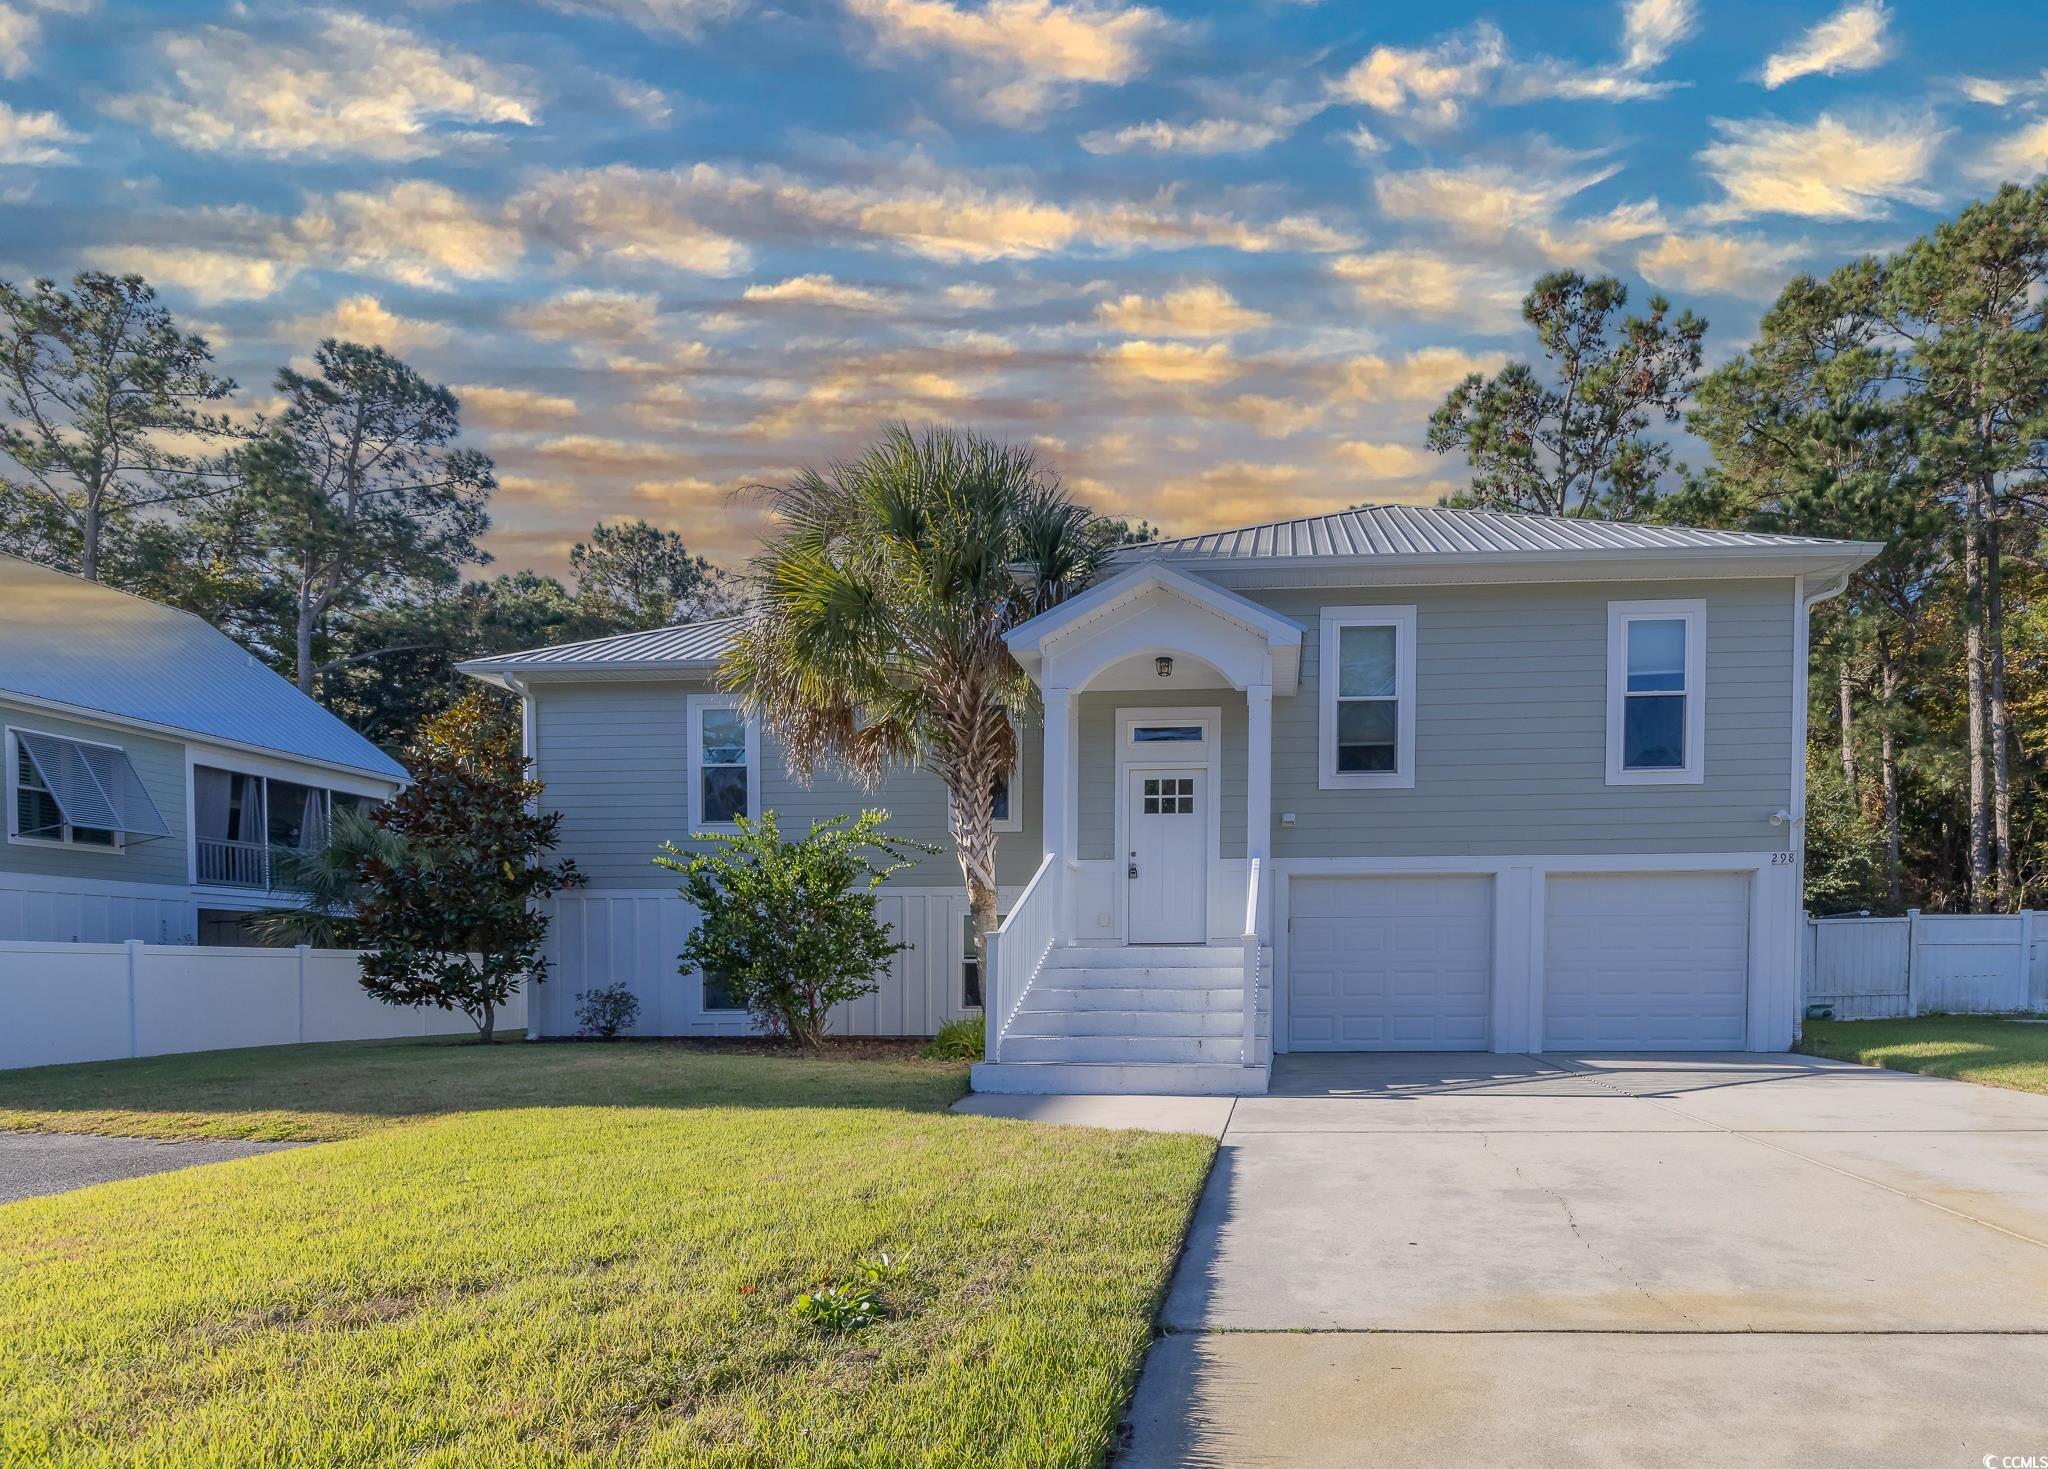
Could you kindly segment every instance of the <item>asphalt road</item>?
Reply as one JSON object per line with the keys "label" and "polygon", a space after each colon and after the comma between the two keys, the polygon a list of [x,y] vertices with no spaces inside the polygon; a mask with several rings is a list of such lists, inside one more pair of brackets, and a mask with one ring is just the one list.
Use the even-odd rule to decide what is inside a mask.
{"label": "asphalt road", "polygon": [[98,1136],[0,1132],[0,1203],[34,1196],[56,1194],[98,1183],[249,1156],[299,1144],[224,1140],[176,1142]]}

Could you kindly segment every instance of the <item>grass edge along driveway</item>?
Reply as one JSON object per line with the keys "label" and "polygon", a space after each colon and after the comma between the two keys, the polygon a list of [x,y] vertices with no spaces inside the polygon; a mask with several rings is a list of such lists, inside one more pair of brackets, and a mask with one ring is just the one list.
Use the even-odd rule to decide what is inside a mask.
{"label": "grass edge along driveway", "polygon": [[1967,1015],[1926,1015],[1912,1018],[1848,1021],[1807,1021],[1798,1050],[1817,1056],[2048,1095],[2048,1024],[2015,1017]]}
{"label": "grass edge along driveway", "polygon": [[[868,1061],[792,1061],[635,1046],[448,1048],[402,1043],[298,1076],[284,1058],[255,1058],[246,1106],[221,1114],[220,1072],[131,1061],[113,1098],[138,1127],[152,1114],[187,1137],[210,1116],[344,1135],[338,1142],[1,1207],[0,1462],[15,1463],[898,1465],[1094,1465],[1105,1460],[1214,1145],[1204,1138],[1037,1126],[947,1113],[962,1068]],[[884,1320],[860,1332],[833,1335],[789,1316],[790,1299],[888,1252],[906,1271],[883,1285]],[[73,1077],[0,1087],[0,1110],[73,1120]],[[453,1060],[469,1106],[453,1108],[429,1072]],[[419,1112],[377,1100],[409,1088]]]}

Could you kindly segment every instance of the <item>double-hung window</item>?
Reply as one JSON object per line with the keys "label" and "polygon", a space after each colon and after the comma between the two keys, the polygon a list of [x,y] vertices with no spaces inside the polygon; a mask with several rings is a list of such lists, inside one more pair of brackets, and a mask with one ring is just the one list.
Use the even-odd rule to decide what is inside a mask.
{"label": "double-hung window", "polygon": [[759,758],[757,726],[746,717],[733,698],[699,694],[688,699],[690,766],[690,819],[693,830],[731,829],[740,816],[752,818],[759,815]]}
{"label": "double-hung window", "polygon": [[1325,607],[1321,619],[1320,692],[1320,788],[1405,788],[1414,786],[1415,674],[1416,619],[1414,606]]}
{"label": "double-hung window", "polygon": [[1608,643],[1607,780],[1609,784],[1686,784],[1704,781],[1706,608],[1701,599],[1609,603]]}

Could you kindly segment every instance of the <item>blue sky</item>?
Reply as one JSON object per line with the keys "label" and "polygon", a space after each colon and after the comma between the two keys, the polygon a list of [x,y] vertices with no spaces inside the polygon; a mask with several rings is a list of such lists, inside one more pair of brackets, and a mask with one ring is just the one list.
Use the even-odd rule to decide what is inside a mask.
{"label": "blue sky", "polygon": [[1005,0],[431,0],[403,6],[0,0],[0,276],[134,268],[213,341],[248,413],[262,410],[273,371],[329,333],[381,342],[462,394],[470,433],[501,466],[492,547],[502,564],[560,568],[568,545],[598,519],[643,514],[726,562],[743,558],[761,527],[731,490],[852,449],[889,417],[954,420],[1037,445],[1084,498],[1181,533],[1381,500],[1432,501],[1463,469],[1420,448],[1427,414],[1458,376],[1527,350],[1515,303],[1552,266],[1610,271],[1702,313],[1714,357],[1737,351],[1784,279],[1903,242],[1991,187],[2048,172],[2048,11],[2037,5],[1688,3],[1468,7],[1257,0],[1222,6]]}

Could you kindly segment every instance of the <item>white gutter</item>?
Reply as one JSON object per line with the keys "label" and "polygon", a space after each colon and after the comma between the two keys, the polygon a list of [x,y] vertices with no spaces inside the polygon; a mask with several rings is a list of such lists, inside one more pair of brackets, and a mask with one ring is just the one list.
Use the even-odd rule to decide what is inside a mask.
{"label": "white gutter", "polygon": [[1849,573],[1836,573],[1819,591],[1807,593],[1805,577],[1799,578],[1795,588],[1795,598],[1798,610],[1794,631],[1794,660],[1797,676],[1794,681],[1793,738],[1793,781],[1791,815],[1793,850],[1799,857],[1803,884],[1803,826],[1806,819],[1806,779],[1810,660],[1810,620],[1813,609],[1821,603],[1839,596],[1847,589]]}

